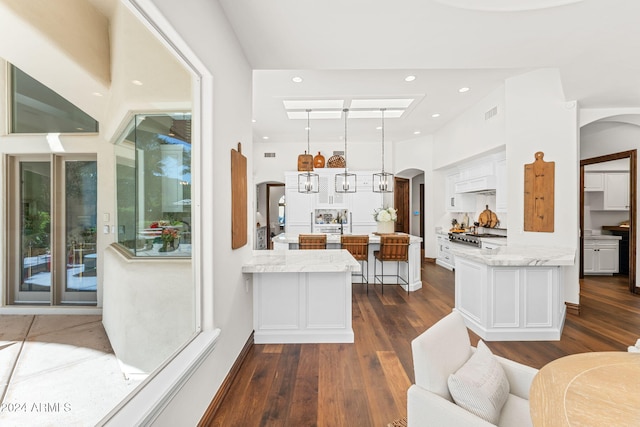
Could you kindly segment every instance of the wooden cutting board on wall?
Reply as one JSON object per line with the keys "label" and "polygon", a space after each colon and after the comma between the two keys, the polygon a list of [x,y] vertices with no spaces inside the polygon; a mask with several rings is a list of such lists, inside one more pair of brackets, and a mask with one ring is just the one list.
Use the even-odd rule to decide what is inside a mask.
{"label": "wooden cutting board on wall", "polygon": [[529,164],[525,164],[524,169],[524,231],[543,232],[554,232],[554,198],[555,162],[546,162],[543,160],[544,152],[535,152],[535,162]]}
{"label": "wooden cutting board on wall", "polygon": [[231,220],[232,242],[232,249],[237,249],[247,244],[247,158],[241,154],[241,143],[238,143],[238,150],[231,149],[231,194],[232,216]]}

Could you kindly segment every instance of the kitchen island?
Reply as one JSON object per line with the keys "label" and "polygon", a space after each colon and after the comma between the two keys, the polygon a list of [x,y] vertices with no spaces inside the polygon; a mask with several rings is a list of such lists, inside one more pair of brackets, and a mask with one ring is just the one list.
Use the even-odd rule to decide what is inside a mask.
{"label": "kitchen island", "polygon": [[566,311],[564,301],[563,270],[564,266],[573,266],[575,261],[575,249],[569,248],[527,246],[523,247],[502,246],[495,249],[457,248],[453,250],[455,257],[455,307],[463,316],[468,327],[483,339],[489,341],[559,340],[562,332]]}
{"label": "kitchen island", "polygon": [[276,250],[272,251],[254,251],[251,260],[243,265],[242,272],[253,274],[254,343],[259,344],[284,343],[354,343],[354,336],[352,328],[352,310],[351,273],[360,271],[360,265],[347,250],[321,250],[305,251],[293,250],[287,251]]}
{"label": "kitchen island", "polygon": [[[421,246],[422,238],[417,236],[410,235],[409,256],[409,270],[407,273],[407,265],[401,262],[399,266],[402,277],[409,277],[409,291],[414,291],[422,288],[421,275]],[[272,238],[274,250],[282,250],[297,249],[298,245],[298,234],[290,233],[283,233]],[[369,243],[368,270],[365,274],[370,284],[374,283],[374,265],[375,259],[372,252],[379,250],[380,244],[380,235],[374,234],[369,234]],[[327,249],[341,249],[340,234],[327,234]],[[407,285],[401,284],[403,289],[407,291]],[[395,272],[395,265],[393,269]]]}

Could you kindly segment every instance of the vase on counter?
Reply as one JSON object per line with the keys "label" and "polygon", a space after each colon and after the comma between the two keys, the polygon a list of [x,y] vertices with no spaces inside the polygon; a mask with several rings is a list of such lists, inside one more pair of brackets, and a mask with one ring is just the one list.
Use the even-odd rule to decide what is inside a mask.
{"label": "vase on counter", "polygon": [[395,222],[393,221],[378,221],[377,224],[377,230],[378,234],[391,234],[395,232]]}

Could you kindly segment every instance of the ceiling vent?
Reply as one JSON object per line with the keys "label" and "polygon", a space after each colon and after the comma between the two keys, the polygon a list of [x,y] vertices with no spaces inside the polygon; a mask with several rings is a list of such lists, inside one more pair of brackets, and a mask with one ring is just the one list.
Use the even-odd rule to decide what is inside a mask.
{"label": "ceiling vent", "polygon": [[496,106],[485,112],[485,121],[486,121],[494,117],[498,114],[498,107]]}
{"label": "ceiling vent", "polygon": [[264,155],[265,158],[274,158],[276,157],[276,153],[274,152],[265,152]]}

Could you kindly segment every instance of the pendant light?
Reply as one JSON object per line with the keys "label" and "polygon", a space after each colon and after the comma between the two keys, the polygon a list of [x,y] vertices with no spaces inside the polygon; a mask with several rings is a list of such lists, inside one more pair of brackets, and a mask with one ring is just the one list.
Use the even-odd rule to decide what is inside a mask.
{"label": "pendant light", "polygon": [[[311,172],[312,171],[307,171],[298,175],[298,192],[308,194],[315,193],[319,193],[319,175]],[[310,130],[310,114],[311,110],[307,109],[307,153],[310,154],[310,136],[309,138]],[[311,169],[313,166],[311,161],[311,163]]]}
{"label": "pendant light", "polygon": [[344,134],[344,157],[345,163],[344,168],[344,172],[335,175],[335,193],[355,193],[357,190],[357,181],[356,174],[348,173],[347,152],[347,121],[348,109],[343,109],[345,127]]}
{"label": "pendant light", "polygon": [[390,193],[394,191],[394,178],[393,174],[385,172],[384,167],[384,116],[385,108],[381,108],[382,125],[381,129],[382,141],[382,166],[381,173],[373,174],[373,192],[386,193]]}

